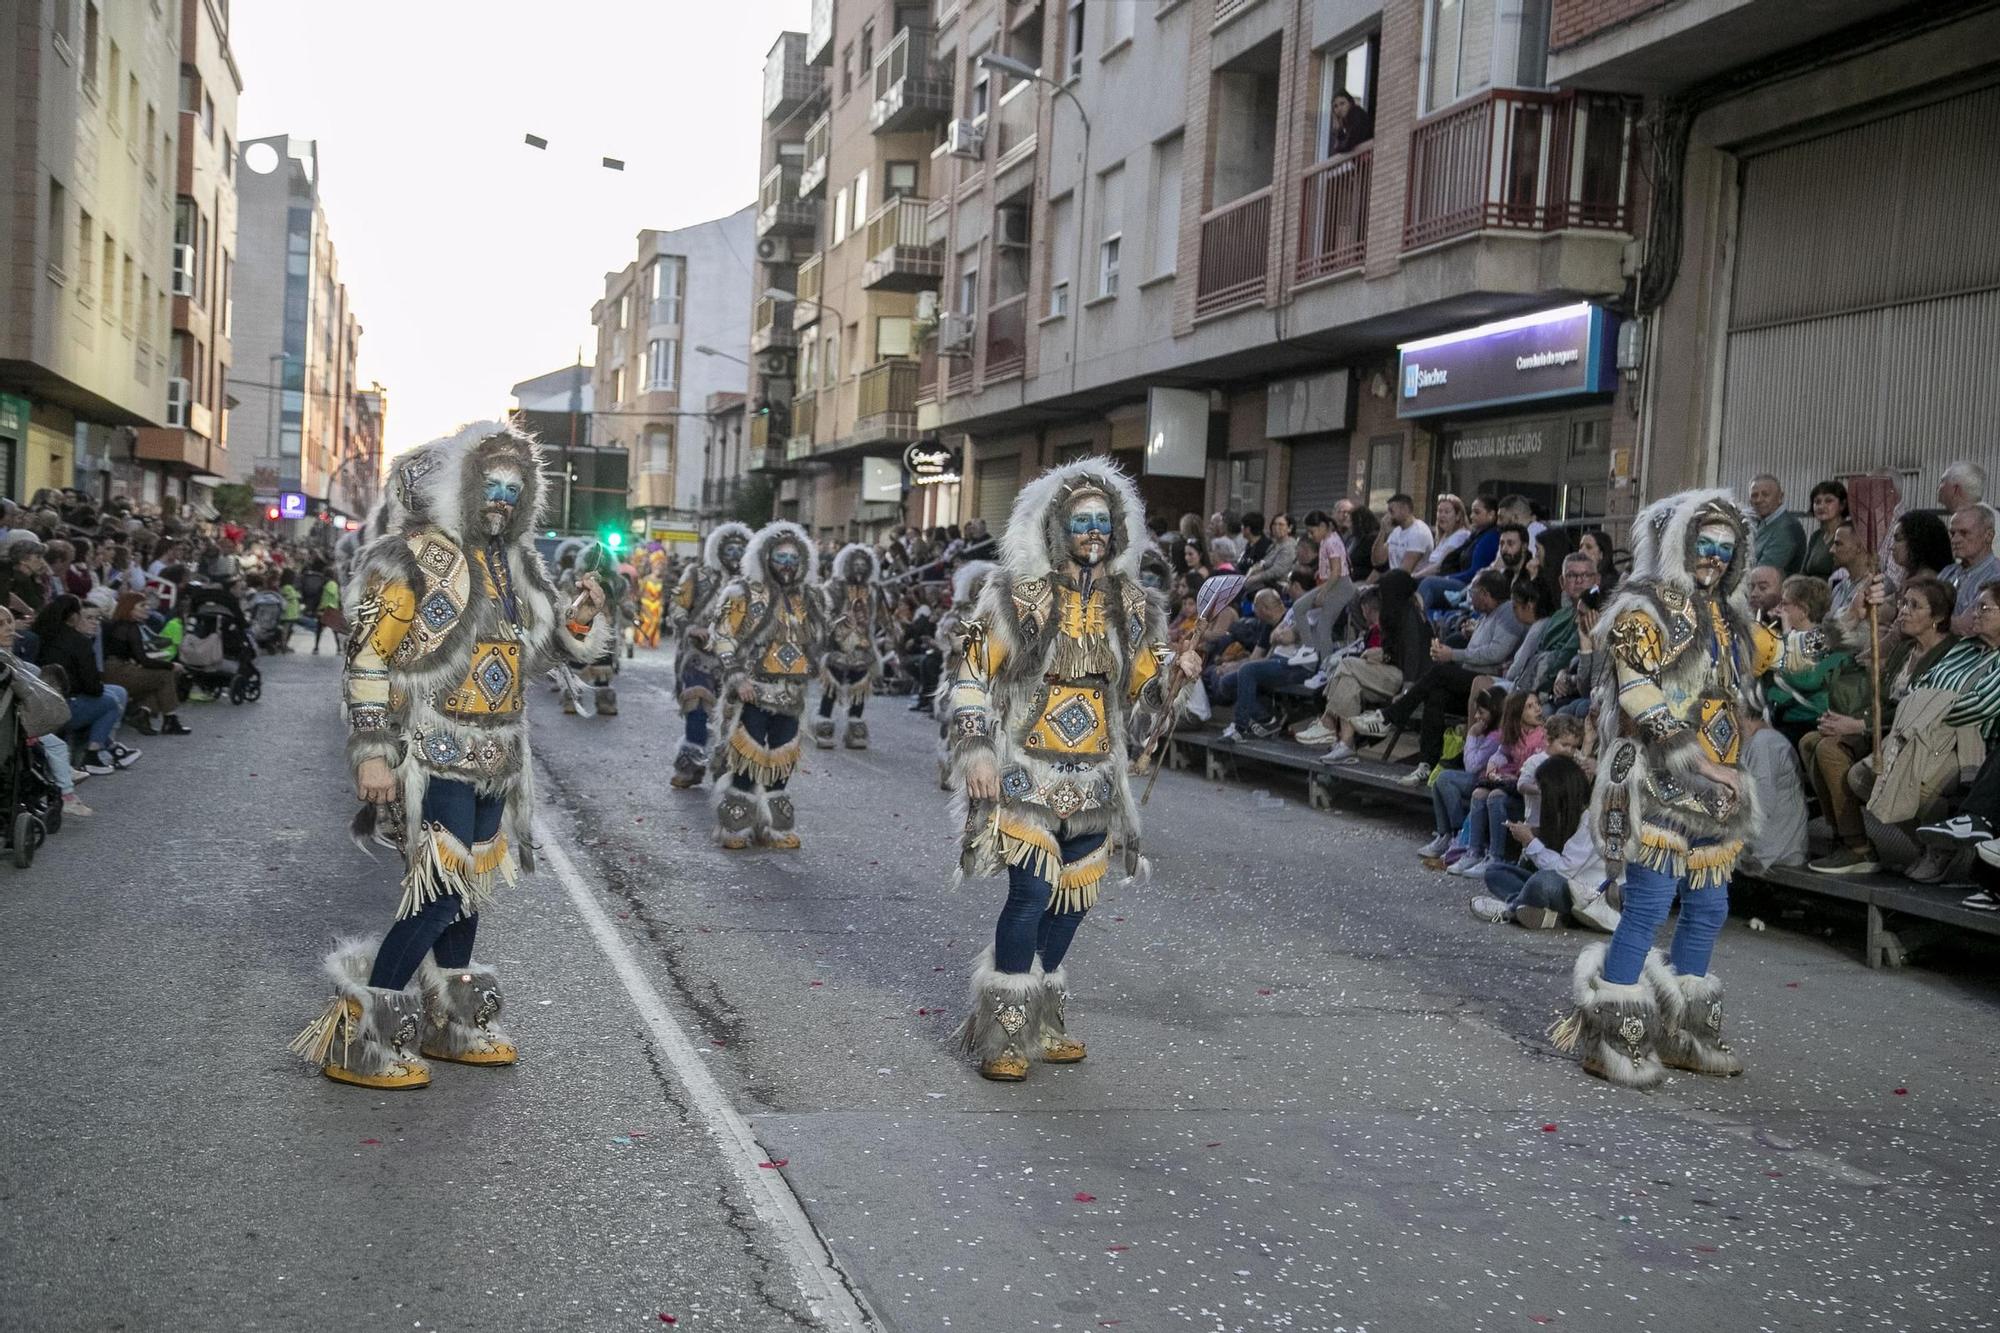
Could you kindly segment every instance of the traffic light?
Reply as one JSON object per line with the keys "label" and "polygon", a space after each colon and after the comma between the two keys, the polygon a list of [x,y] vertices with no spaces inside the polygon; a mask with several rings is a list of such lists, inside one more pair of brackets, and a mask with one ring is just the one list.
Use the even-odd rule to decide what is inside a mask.
{"label": "traffic light", "polygon": [[274,505],[267,507],[266,514],[267,520],[274,522],[279,520],[280,516],[280,511],[278,507]]}
{"label": "traffic light", "polygon": [[611,528],[604,531],[601,535],[601,540],[606,549],[615,555],[622,550],[625,541],[624,534],[615,528]]}

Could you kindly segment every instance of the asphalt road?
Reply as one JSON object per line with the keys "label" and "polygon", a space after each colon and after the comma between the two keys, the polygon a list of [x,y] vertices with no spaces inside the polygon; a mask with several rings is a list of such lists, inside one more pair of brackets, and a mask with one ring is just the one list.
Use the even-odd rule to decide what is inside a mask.
{"label": "asphalt road", "polygon": [[1312,812],[1298,801],[1166,774],[1149,809],[1153,884],[1109,889],[1071,954],[1072,1021],[1091,1059],[1011,1086],[981,1082],[948,1042],[964,1006],[964,972],[1004,894],[997,880],[951,886],[952,851],[927,726],[890,698],[872,704],[873,750],[810,754],[797,789],[805,850],[724,854],[707,841],[707,802],[664,785],[679,731],[660,659],[630,665],[619,719],[563,718],[545,693],[534,700],[547,838],[573,872],[524,879],[485,920],[480,955],[502,969],[524,1063],[509,1072],[443,1068],[424,1093],[375,1096],[313,1078],[283,1048],[325,998],[315,960],[337,934],[379,930],[394,903],[393,871],[348,844],[332,660],[270,659],[261,704],[196,710],[194,740],[151,740],[138,770],[85,786],[101,816],[58,837],[30,872],[0,871],[0,1124],[0,1329],[539,1329],[843,1327],[841,1303],[809,1288],[824,1277],[877,1329],[1017,1330],[1970,1329],[1993,1327],[1999,986],[1979,977],[1874,972],[1815,934],[1729,925],[1717,954],[1748,1076],[1625,1094],[1588,1079],[1544,1042],[1581,936],[1482,925],[1463,909],[1469,888],[1421,870],[1407,816]]}

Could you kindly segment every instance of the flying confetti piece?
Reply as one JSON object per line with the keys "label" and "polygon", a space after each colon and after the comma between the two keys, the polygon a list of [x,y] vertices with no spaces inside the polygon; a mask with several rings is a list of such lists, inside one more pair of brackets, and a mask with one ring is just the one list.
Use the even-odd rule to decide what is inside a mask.
{"label": "flying confetti piece", "polygon": [[1898,1087],[1893,1090],[1893,1094],[1897,1096],[1908,1096],[1908,1089],[1905,1087]]}
{"label": "flying confetti piece", "polygon": [[366,1138],[360,1141],[363,1146],[380,1146],[381,1140],[374,1138]]}
{"label": "flying confetti piece", "polygon": [[1077,1192],[1073,1197],[1075,1202],[1088,1204],[1096,1201],[1096,1196],[1085,1192]]}
{"label": "flying confetti piece", "polygon": [[810,987],[818,988],[819,987],[823,987],[824,982],[820,980],[814,980],[810,982]]}
{"label": "flying confetti piece", "polygon": [[524,141],[528,146],[538,149],[546,149],[549,141],[543,137],[530,133],[524,135]]}
{"label": "flying confetti piece", "polygon": [[1273,988],[1259,988],[1256,993],[1260,996],[1270,996],[1274,994]]}
{"label": "flying confetti piece", "polygon": [[787,1157],[763,1161],[758,1163],[759,1169],[780,1169],[787,1165],[789,1160]]}
{"label": "flying confetti piece", "polygon": [[659,1321],[664,1324],[671,1325],[676,1325],[678,1321],[676,1316],[663,1312],[658,1315]]}
{"label": "flying confetti piece", "polygon": [[1130,1246],[1126,1244],[1120,1243],[1108,1246],[1107,1251],[1113,1253],[1121,1253],[1129,1251]]}
{"label": "flying confetti piece", "polygon": [[1205,1147],[1211,1149],[1222,1146],[1221,1141],[1215,1141],[1204,1144]]}
{"label": "flying confetti piece", "polygon": [[1554,1133],[1558,1132],[1558,1125],[1555,1123],[1546,1123],[1541,1126],[1541,1132],[1546,1133]]}
{"label": "flying confetti piece", "polygon": [[617,171],[623,171],[625,167],[624,161],[609,157],[603,157],[601,161],[604,168]]}

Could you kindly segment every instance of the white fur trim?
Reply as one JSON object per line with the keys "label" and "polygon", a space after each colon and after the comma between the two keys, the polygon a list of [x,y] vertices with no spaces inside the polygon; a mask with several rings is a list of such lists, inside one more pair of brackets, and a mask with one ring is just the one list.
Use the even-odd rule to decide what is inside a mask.
{"label": "white fur trim", "polygon": [[1085,480],[1103,490],[1113,506],[1113,519],[1118,529],[1117,546],[1108,565],[1109,571],[1136,580],[1144,550],[1151,540],[1146,527],[1143,502],[1131,477],[1109,460],[1095,455],[1051,469],[1024,486],[1016,496],[1001,546],[1003,563],[1017,580],[1046,578],[1054,568],[1046,531],[1048,510],[1058,497]]}
{"label": "white fur trim", "polygon": [[882,575],[881,556],[871,545],[855,542],[842,546],[834,556],[830,575],[826,582],[829,587],[847,582],[842,572],[849,556],[859,553],[869,562],[869,573],[866,582],[871,585],[880,583]]}
{"label": "white fur trim", "polygon": [[994,562],[985,560],[967,561],[954,574],[952,586],[952,599],[954,608],[959,608],[976,599],[980,583],[989,576],[997,566]]}
{"label": "white fur trim", "polygon": [[723,571],[720,555],[722,545],[732,534],[738,537],[747,545],[756,535],[745,523],[732,521],[720,524],[709,533],[703,544],[701,561],[710,568],[719,571]]}
{"label": "white fur trim", "polygon": [[752,536],[742,558],[739,581],[746,584],[767,582],[763,561],[767,551],[779,541],[788,538],[798,543],[804,551],[802,582],[811,583],[817,578],[818,554],[816,545],[803,527],[790,521],[778,520],[766,525]]}

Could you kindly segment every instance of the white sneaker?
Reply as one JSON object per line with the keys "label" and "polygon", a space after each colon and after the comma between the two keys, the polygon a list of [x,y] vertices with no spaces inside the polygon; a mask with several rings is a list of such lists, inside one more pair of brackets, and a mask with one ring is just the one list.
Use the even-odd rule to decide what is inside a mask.
{"label": "white sneaker", "polygon": [[1321,762],[1329,764],[1350,764],[1358,761],[1359,757],[1353,748],[1344,742],[1337,743],[1321,757]]}
{"label": "white sneaker", "polygon": [[1371,738],[1378,738],[1386,736],[1390,728],[1387,720],[1379,709],[1367,711],[1352,719],[1352,724],[1358,735]]}
{"label": "white sneaker", "polygon": [[1448,869],[1447,873],[1458,877],[1483,879],[1483,873],[1490,861],[1489,857],[1468,855]]}
{"label": "white sneaker", "polygon": [[1317,692],[1325,688],[1328,681],[1328,676],[1326,670],[1322,670],[1302,682],[1302,686],[1310,691]]}
{"label": "white sneaker", "polygon": [[1589,926],[1605,933],[1614,933],[1621,919],[1619,911],[1613,908],[1603,893],[1592,894],[1587,898],[1581,897],[1575,887],[1571,886],[1568,891],[1571,905],[1571,914]]}
{"label": "white sneaker", "polygon": [[1235,723],[1230,723],[1221,734],[1220,739],[1226,741],[1237,741],[1243,739]]}
{"label": "white sneaker", "polygon": [[1431,766],[1419,763],[1407,774],[1398,781],[1404,785],[1414,787],[1422,787],[1428,785],[1431,774]]}
{"label": "white sneaker", "polygon": [[1976,850],[1980,859],[1989,865],[2000,868],[2000,838],[1994,838],[1979,844]]}
{"label": "white sneaker", "polygon": [[1294,739],[1303,744],[1312,745],[1325,744],[1338,738],[1337,731],[1329,729],[1319,722],[1316,722],[1294,734]]}
{"label": "white sneaker", "polygon": [[1498,923],[1506,919],[1510,909],[1506,903],[1489,895],[1481,895],[1474,898],[1470,904],[1471,913],[1480,920],[1490,923]]}
{"label": "white sneaker", "polygon": [[1423,857],[1432,857],[1441,856],[1449,848],[1451,841],[1451,834],[1439,834],[1419,849],[1419,855]]}

